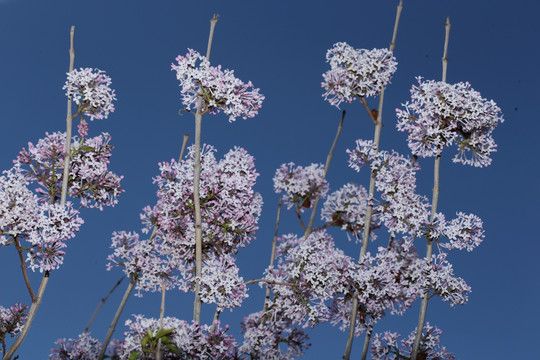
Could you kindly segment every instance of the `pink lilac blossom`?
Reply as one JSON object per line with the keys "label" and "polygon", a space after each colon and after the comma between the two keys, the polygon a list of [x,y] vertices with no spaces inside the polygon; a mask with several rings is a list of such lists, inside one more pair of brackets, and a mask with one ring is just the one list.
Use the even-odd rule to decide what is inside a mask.
{"label": "pink lilac blossom", "polygon": [[8,334],[13,337],[19,333],[22,329],[26,321],[27,317],[26,311],[29,307],[20,303],[16,303],[8,308],[0,307],[0,343],[5,344],[5,339]]}
{"label": "pink lilac blossom", "polygon": [[274,183],[274,189],[277,194],[285,191],[284,200],[289,209],[294,205],[302,212],[307,208],[312,208],[316,196],[324,197],[328,191],[328,183],[325,179],[324,168],[323,164],[312,164],[306,167],[297,166],[292,162],[288,164],[283,164],[277,169],[273,179]]}
{"label": "pink lilac blossom", "polygon": [[485,236],[484,233],[482,220],[477,216],[473,214],[465,214],[461,212],[457,212],[458,217],[449,222],[446,227],[445,232],[446,237],[449,239],[449,243],[440,244],[447,249],[465,249],[470,252],[482,242]]}
{"label": "pink lilac blossom", "polygon": [[413,154],[423,157],[429,157],[440,155],[444,147],[457,143],[458,152],[452,161],[479,167],[491,165],[491,153],[496,151],[496,145],[492,136],[492,132],[498,124],[504,121],[500,109],[493,100],[488,101],[484,98],[467,83],[448,84],[444,82],[432,81],[423,81],[421,77],[417,77],[418,85],[413,85],[411,92],[411,101],[403,104],[404,109],[395,109],[398,118],[397,129],[408,132],[408,144]]}
{"label": "pink lilac blossom", "polygon": [[358,140],[356,148],[352,150],[347,150],[349,157],[349,166],[359,172],[362,165],[368,164],[377,175],[375,184],[376,188],[381,194],[381,201],[375,205],[375,212],[379,214],[382,221],[392,235],[400,234],[407,234],[412,238],[424,235],[425,228],[429,222],[429,213],[430,207],[427,197],[416,194],[416,173],[419,169],[418,163],[395,152],[380,151],[375,155],[375,146],[372,141]]}
{"label": "pink lilac blossom", "polygon": [[299,238],[293,235],[284,236],[280,238],[280,244],[276,252],[277,268],[266,270],[266,279],[274,282],[293,284],[295,286],[285,285],[269,285],[275,294],[268,308],[270,312],[285,312],[288,319],[302,327],[313,326],[329,320],[331,315],[330,303],[336,295],[347,292],[350,288],[352,279],[357,270],[357,266],[354,261],[340,250],[336,248],[330,234],[323,230],[311,233],[307,239]]}
{"label": "pink lilac blossom", "polygon": [[[228,326],[221,328],[219,321],[216,322],[216,327],[212,330],[211,325],[204,325],[200,326],[195,323],[190,324],[185,321],[170,317],[163,318],[163,329],[175,329],[169,336],[171,343],[180,351],[180,357],[166,347],[162,347],[163,353],[162,360],[185,359],[232,359],[237,347],[237,343],[233,336],[227,334]],[[142,344],[142,341],[149,331],[155,334],[159,328],[159,319],[151,318],[146,318],[142,315],[133,315],[134,320],[126,320],[125,325],[129,328],[124,334],[124,340],[121,342],[115,342],[115,354],[120,359],[128,359],[132,353],[137,352],[141,354],[136,359],[152,359],[155,357],[148,353],[148,344]]]}
{"label": "pink lilac blossom", "polygon": [[354,275],[352,287],[349,292],[335,298],[332,304],[332,314],[331,321],[334,326],[339,326],[340,330],[344,331],[348,329],[354,290],[358,291],[358,309],[356,322],[355,335],[359,336],[368,328],[383,317],[388,309],[393,314],[403,314],[422,293],[423,289],[416,270],[419,259],[418,255],[414,249],[404,247],[401,241],[394,240],[389,249],[379,247],[377,254],[373,257],[369,252],[365,255],[362,262]]}
{"label": "pink lilac blossom", "polygon": [[[338,190],[329,195],[326,200],[321,211],[321,219],[331,226],[337,226],[346,231],[354,236],[357,242],[361,241],[361,234],[364,228],[365,218],[368,202],[368,195],[366,190],[363,186],[349,183]],[[378,215],[372,216],[372,229],[378,227]],[[372,239],[375,239],[375,234],[371,230],[370,234]]]}
{"label": "pink lilac blossom", "polygon": [[102,346],[100,341],[92,337],[90,333],[81,333],[77,339],[58,339],[55,343],[60,347],[51,349],[51,353],[49,356],[49,360],[99,360],[99,354]]}
{"label": "pink lilac blossom", "polygon": [[[259,174],[255,171],[253,159],[244,149],[237,147],[229,151],[221,161],[217,161],[214,154],[216,150],[210,146],[204,146],[201,155],[202,168],[200,186],[201,209],[203,221],[203,258],[212,252],[218,254],[235,254],[239,247],[245,247],[250,241],[258,228],[257,224],[262,208],[262,196],[252,189]],[[161,174],[154,180],[158,187],[158,201],[154,209],[146,208],[142,217],[148,231],[155,223],[159,226],[159,235],[165,242],[169,242],[180,260],[191,262],[194,258],[195,250],[193,195],[193,178],[194,148],[190,146],[186,159],[179,164],[173,160],[169,163],[160,163]]]}
{"label": "pink lilac blossom", "polygon": [[331,69],[322,75],[324,80],[321,85],[325,90],[323,96],[330,104],[339,108],[341,102],[352,102],[356,98],[374,96],[380,93],[381,89],[389,83],[391,78],[397,67],[397,62],[391,51],[384,49],[375,49],[371,50],[361,49],[355,49],[343,41],[333,45],[335,46],[327,52],[326,57],[327,62],[330,63]]}
{"label": "pink lilac blossom", "polygon": [[[411,360],[411,355],[412,347],[415,337],[416,329],[405,339],[401,340],[400,345],[398,342],[399,334],[387,331],[383,334],[376,334],[372,337],[371,344],[371,349],[372,359],[377,360]],[[427,322],[424,329],[419,352],[417,356],[418,359],[435,360],[453,360],[456,358],[447,351],[445,347],[440,347],[440,336],[443,332],[436,327],[432,326]]]}
{"label": "pink lilac blossom", "polygon": [[79,212],[73,208],[71,203],[67,201],[64,205],[56,204],[51,204],[39,201],[38,197],[27,188],[28,183],[19,165],[15,165],[12,169],[3,172],[4,175],[0,177],[0,245],[8,245],[12,243],[11,239],[29,242],[29,246],[22,246],[22,248],[28,248],[27,259],[30,268],[34,271],[38,269],[42,272],[56,269],[62,264],[64,252],[62,248],[66,247],[65,241],[75,236],[84,221],[78,216]]}
{"label": "pink lilac blossom", "polygon": [[302,356],[307,349],[311,346],[308,336],[300,329],[293,325],[291,320],[287,318],[283,312],[274,312],[265,314],[261,311],[245,317],[241,324],[244,341],[238,351],[242,359],[256,359],[293,360]]}
{"label": "pink lilac blossom", "polygon": [[177,78],[180,82],[182,98],[182,102],[188,110],[196,112],[199,97],[202,102],[201,112],[216,114],[221,110],[229,117],[229,121],[233,123],[239,115],[242,119],[253,118],[261,107],[265,97],[259,93],[259,89],[254,89],[251,81],[245,83],[235,77],[233,71],[227,69],[222,70],[220,64],[216,67],[210,65],[206,58],[194,50],[188,48],[188,53],[184,56],[179,55],[176,60],[179,64],[172,64],[172,70],[176,72]]}
{"label": "pink lilac blossom", "polygon": [[99,119],[106,119],[110,112],[115,112],[113,101],[116,100],[115,91],[110,88],[111,80],[102,70],[89,68],[82,68],[78,70],[75,69],[67,74],[67,80],[63,88],[66,92],[66,96],[71,99],[76,103],[79,112],[86,116],[90,116],[90,120]]}
{"label": "pink lilac blossom", "polygon": [[[98,208],[102,210],[104,206],[114,206],[118,202],[117,198],[122,191],[120,182],[123,177],[115,174],[109,170],[110,157],[113,146],[109,144],[110,140],[110,134],[104,133],[92,138],[81,138],[74,136],[72,140],[72,152],[68,188],[68,195],[79,198],[83,207]],[[66,133],[55,132],[51,134],[47,133],[45,138],[39,140],[37,144],[28,143],[28,148],[23,148],[14,162],[28,168],[26,175],[28,180],[37,182],[39,187],[36,191],[45,197],[47,201],[52,197],[59,198],[61,193],[65,151]]]}

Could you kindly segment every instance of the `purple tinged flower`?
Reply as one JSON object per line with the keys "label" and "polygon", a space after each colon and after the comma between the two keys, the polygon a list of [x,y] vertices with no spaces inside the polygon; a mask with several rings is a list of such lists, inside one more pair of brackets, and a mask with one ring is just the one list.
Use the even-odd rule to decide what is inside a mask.
{"label": "purple tinged flower", "polygon": [[[405,339],[401,340],[400,345],[398,342],[399,334],[388,331],[382,334],[376,334],[372,337],[371,344],[371,349],[372,359],[376,360],[405,359],[409,359],[412,351],[412,347],[415,337],[416,329]],[[424,328],[418,356],[418,358],[434,360],[453,360],[456,358],[447,351],[445,347],[440,347],[440,336],[443,332],[436,327],[432,326],[427,322]]]}
{"label": "purple tinged flower", "polygon": [[26,240],[29,244],[28,248],[27,261],[31,270],[49,271],[57,268],[62,264],[64,251],[60,249],[67,247],[64,242],[73,237],[83,223],[82,219],[78,216],[79,212],[73,208],[71,203],[66,201],[65,205],[44,203],[26,187],[28,183],[19,165],[15,165],[12,169],[3,172],[4,176],[0,176],[0,245],[8,245],[15,236],[20,241]]}
{"label": "purple tinged flower", "polygon": [[16,336],[22,329],[26,321],[27,317],[26,311],[29,307],[20,303],[16,303],[8,308],[0,307],[0,343],[4,344],[6,335]]}
{"label": "purple tinged flower", "polygon": [[81,333],[77,339],[59,339],[54,343],[60,346],[51,350],[51,354],[49,356],[49,360],[98,360],[100,351],[102,346],[100,341],[92,337],[90,333]]}
{"label": "purple tinged flower", "polygon": [[484,233],[482,220],[474,214],[465,214],[461,212],[457,212],[458,217],[447,224],[445,231],[446,231],[446,235],[450,242],[450,244],[440,244],[447,249],[466,249],[467,251],[471,251],[481,243],[485,237]]}
{"label": "purple tinged flower", "polygon": [[305,208],[312,208],[316,196],[324,197],[328,191],[328,183],[325,179],[324,168],[323,164],[312,164],[306,167],[298,166],[292,163],[282,165],[276,172],[274,176],[274,189],[276,193],[285,192],[284,199],[289,209],[295,204],[302,213]]}
{"label": "purple tinged flower", "polygon": [[496,151],[496,145],[491,135],[496,126],[503,121],[501,110],[493,100],[488,101],[484,98],[467,83],[448,84],[443,82],[431,81],[423,81],[421,77],[417,77],[418,85],[413,85],[411,92],[411,101],[403,104],[404,109],[395,109],[398,118],[397,129],[408,132],[408,144],[413,154],[423,157],[431,157],[441,154],[444,147],[457,143],[458,152],[452,161],[479,167],[491,165],[491,153]]}
{"label": "purple tinged flower", "polygon": [[74,101],[82,114],[90,117],[90,120],[99,119],[106,119],[110,112],[115,112],[113,101],[116,100],[115,91],[110,88],[111,80],[102,70],[89,68],[82,68],[79,70],[75,69],[71,72],[67,73],[67,80],[63,88],[66,92],[66,96]]}
{"label": "purple tinged flower", "polygon": [[[365,222],[365,218],[368,202],[368,195],[366,189],[362,186],[351,183],[348,183],[338,190],[328,196],[321,211],[321,216],[322,220],[333,226],[337,226],[346,231],[351,233],[360,242],[360,235],[363,230]],[[378,219],[376,215],[372,218],[372,228],[377,226]],[[369,232],[373,240],[375,237],[374,232]]]}
{"label": "purple tinged flower", "polygon": [[330,63],[331,69],[323,74],[323,81],[321,85],[325,90],[323,96],[330,104],[339,108],[340,102],[352,102],[356,98],[374,96],[378,94],[389,83],[391,78],[397,67],[397,62],[391,51],[384,49],[375,49],[371,50],[359,49],[355,49],[343,41],[335,44],[333,48],[328,51],[326,57],[328,63]]}
{"label": "purple tinged flower", "polygon": [[[74,136],[72,142],[72,152],[68,185],[68,195],[79,198],[83,207],[98,208],[102,210],[104,206],[114,206],[118,202],[117,198],[122,191],[120,183],[122,177],[108,170],[113,146],[109,144],[110,140],[110,134],[104,133],[92,138],[80,138]],[[51,196],[59,198],[61,193],[65,151],[66,133],[55,132],[38,141],[36,145],[28,142],[28,148],[23,148],[14,162],[24,167],[30,167],[25,176],[31,182],[37,182],[40,187],[36,190],[48,201]]]}
{"label": "purple tinged flower", "polygon": [[[218,320],[214,329],[209,325],[204,325],[200,326],[194,322],[190,324],[185,321],[172,317],[165,317],[163,320],[163,328],[175,330],[168,336],[170,343],[179,351],[180,356],[176,355],[167,347],[162,347],[163,353],[163,359],[182,359],[186,358],[201,359],[232,359],[237,347],[237,343],[233,336],[227,334],[228,326],[223,329]],[[146,343],[142,343],[149,330],[154,336],[159,328],[159,319],[151,318],[146,318],[142,315],[133,315],[134,320],[128,319],[124,324],[129,328],[124,334],[124,340],[120,342],[115,342],[115,354],[121,359],[128,359],[131,354],[135,352],[144,353],[145,350],[149,350]]]}
{"label": "purple tinged flower", "polygon": [[222,70],[220,64],[216,67],[210,65],[206,58],[194,50],[188,48],[188,53],[184,56],[179,55],[176,59],[177,64],[172,64],[172,70],[175,71],[181,87],[182,101],[187,110],[196,112],[199,95],[202,100],[202,112],[216,114],[221,110],[229,117],[229,121],[233,123],[239,115],[242,119],[253,118],[261,107],[265,97],[259,93],[259,89],[254,89],[252,82],[245,83],[235,77],[233,71],[227,69]]}

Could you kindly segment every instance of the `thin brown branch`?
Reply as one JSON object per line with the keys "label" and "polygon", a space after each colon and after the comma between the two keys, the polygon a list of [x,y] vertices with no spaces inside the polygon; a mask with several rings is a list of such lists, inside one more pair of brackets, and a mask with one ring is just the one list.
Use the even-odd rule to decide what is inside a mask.
{"label": "thin brown branch", "polygon": [[[198,96],[197,110],[195,117],[195,148],[194,171],[194,193],[193,191],[195,214],[195,288],[195,294],[193,314],[193,320],[200,324],[202,302],[200,296],[201,289],[200,282],[202,271],[202,223],[199,190],[201,167],[201,158],[200,160],[201,144],[202,111],[202,106],[203,96],[200,90]],[[209,61],[214,29],[219,17],[215,14],[211,21],[210,32],[206,59]]]}
{"label": "thin brown branch", "polygon": [[35,295],[31,286],[28,276],[23,255],[21,246],[17,236],[15,236],[14,238],[13,236],[14,242],[14,244],[17,250],[19,257],[21,265],[21,268],[25,282],[31,298],[32,302],[36,301]]}
{"label": "thin brown branch", "polygon": [[[428,302],[430,297],[427,290],[425,291],[422,297],[422,299],[415,338],[411,354],[411,359],[416,360],[420,347],[423,329],[425,322],[427,311]],[[430,223],[434,222],[437,211],[440,188],[440,164],[441,156],[440,154],[435,157],[434,168],[434,180],[431,211],[430,218]],[[442,81],[446,83],[447,67],[448,60],[447,53],[449,38],[450,26],[451,28],[449,17],[447,17],[445,27],[445,39],[442,62]],[[433,238],[427,237],[426,261],[431,262],[433,247]]]}
{"label": "thin brown branch", "polygon": [[371,119],[375,126],[376,124],[377,126],[377,117],[378,111],[375,109],[370,109],[369,104],[368,106],[367,102],[364,97],[360,97],[360,100],[361,104],[365,107],[367,112]]}
{"label": "thin brown branch", "polygon": [[178,163],[180,163],[182,160],[183,156],[187,143],[187,142],[189,138],[189,134],[184,134],[183,137],[183,141],[181,150]]}
{"label": "thin brown branch", "polygon": [[[273,268],[273,266],[275,258],[275,254],[277,243],[277,237],[280,219],[281,210],[282,204],[282,198],[280,198],[278,203],[278,207],[276,219],[275,228],[272,245],[271,256],[269,268]],[[267,285],[265,296],[263,308],[263,312],[267,311],[268,302],[270,298],[270,289]]]}
{"label": "thin brown branch", "polygon": [[[165,304],[166,284],[164,280],[161,285],[161,289],[162,295],[161,300],[160,313],[159,326],[159,330],[163,329],[163,325],[165,308]],[[158,340],[158,342],[156,350],[156,360],[161,360],[162,358],[161,347],[162,343],[161,338],[161,336]]]}
{"label": "thin brown branch", "polygon": [[110,296],[114,291],[120,284],[123,281],[124,277],[121,277],[116,283],[107,294],[104,298],[102,298],[99,304],[88,323],[83,332],[86,333],[89,329],[95,318],[97,314],[100,310],[101,308]]}
{"label": "thin brown branch", "polygon": [[248,285],[260,282],[269,284],[274,285],[278,285],[295,287],[299,285],[294,283],[279,282],[271,280],[263,279],[254,279],[247,281],[243,284]]}
{"label": "thin brown branch", "polygon": [[[327,157],[324,170],[324,178],[326,178],[332,158],[333,158],[334,150],[341,133],[346,112],[347,111],[343,110],[341,116],[336,135],[333,142]],[[315,216],[317,211],[318,204],[320,197],[320,193],[315,199],[307,229],[305,229],[305,233],[304,240],[311,234]]]}
{"label": "thin brown branch", "polygon": [[295,212],[299,221],[300,224],[303,230],[306,231],[307,229],[302,219],[301,213],[300,212],[300,208],[299,206],[295,206]]}
{"label": "thin brown branch", "polygon": [[[353,297],[351,307],[351,312],[349,322],[349,328],[345,352],[342,358],[345,360],[349,360],[352,348],[354,337],[358,307],[358,291],[356,290]],[[373,140],[375,145],[375,154],[378,153],[380,145],[380,138],[382,127],[382,117],[384,100],[385,88],[383,87],[380,93]],[[367,251],[369,240],[373,210],[373,206],[368,204],[366,211],[364,228],[361,249],[359,257],[359,262],[361,262]],[[396,11],[396,15],[392,39],[389,48],[393,52],[395,48],[395,44],[400,17],[402,9],[402,0],[400,0]],[[372,169],[370,179],[370,183],[368,193],[368,197],[370,200],[374,198],[376,174]],[[369,110],[370,116],[374,115]],[[363,356],[361,360],[366,360]]]}

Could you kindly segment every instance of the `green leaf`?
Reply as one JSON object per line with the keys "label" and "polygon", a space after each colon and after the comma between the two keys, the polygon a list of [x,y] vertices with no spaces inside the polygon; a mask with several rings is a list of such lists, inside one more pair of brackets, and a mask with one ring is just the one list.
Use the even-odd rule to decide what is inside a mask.
{"label": "green leaf", "polygon": [[157,333],[155,337],[159,339],[159,338],[167,335],[173,332],[175,330],[173,329],[160,329]]}
{"label": "green leaf", "polygon": [[172,345],[165,345],[167,348],[178,356],[182,355],[181,354],[180,351],[176,346]]}
{"label": "green leaf", "polygon": [[129,357],[128,360],[135,360],[139,357],[140,353],[141,352],[132,352]]}

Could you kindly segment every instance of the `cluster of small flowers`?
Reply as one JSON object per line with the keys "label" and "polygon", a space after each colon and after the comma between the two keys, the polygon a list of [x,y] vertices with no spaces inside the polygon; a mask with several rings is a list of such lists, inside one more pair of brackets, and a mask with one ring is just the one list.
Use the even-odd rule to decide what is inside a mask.
{"label": "cluster of small flowers", "polygon": [[[224,328],[220,327],[218,321],[213,331],[210,325],[200,326],[194,322],[190,324],[185,321],[170,317],[163,318],[163,329],[175,329],[169,336],[172,345],[180,352],[180,357],[166,347],[162,347],[163,355],[162,359],[182,359],[186,358],[201,359],[232,359],[237,347],[236,341],[232,335],[227,335],[228,325]],[[129,319],[124,323],[129,328],[124,334],[124,340],[120,342],[115,342],[115,354],[120,359],[128,359],[132,353],[137,352],[142,354],[147,350],[146,345],[141,342],[150,330],[154,335],[159,328],[159,319],[151,318],[146,318],[141,315],[133,315],[133,320]]]}
{"label": "cluster of small flowers", "polygon": [[[108,169],[113,146],[109,144],[110,140],[110,134],[105,133],[92,138],[79,138],[75,135],[72,140],[72,149],[70,169],[68,184],[68,194],[73,197],[79,198],[83,207],[98,208],[102,210],[104,206],[113,206],[118,203],[117,196],[123,192],[120,183],[122,177],[115,174]],[[51,197],[59,198],[61,193],[64,164],[66,133],[56,132],[51,134],[47,133],[45,138],[39,140],[36,145],[28,142],[28,148],[23,148],[14,163],[30,167],[26,174],[27,179],[32,182],[37,182],[40,187],[36,191],[46,197],[48,201]]]}
{"label": "cluster of small flowers", "polygon": [[[376,334],[372,337],[371,344],[371,349],[372,359],[376,360],[405,359],[409,359],[411,354],[416,332],[415,330],[405,339],[401,340],[401,347],[398,343],[399,334],[387,331],[383,334]],[[427,322],[425,326],[417,359],[452,360],[456,358],[447,351],[445,347],[440,347],[440,336],[443,332],[436,327],[432,326]]]}
{"label": "cluster of small flowers", "polygon": [[189,48],[188,53],[184,56],[179,55],[176,60],[179,64],[172,64],[172,70],[176,72],[177,78],[180,82],[183,105],[189,110],[196,112],[199,99],[202,103],[201,112],[208,112],[215,114],[222,110],[228,116],[230,123],[240,116],[245,119],[254,117],[262,106],[265,97],[259,93],[259,89],[254,89],[251,82],[245,83],[235,77],[233,71],[226,69],[222,71],[221,66],[215,67],[211,66],[204,56]]}
{"label": "cluster of small flowers", "polygon": [[283,313],[286,318],[303,327],[312,326],[330,320],[331,310],[329,303],[334,297],[349,291],[355,274],[358,269],[353,259],[345,255],[341,250],[337,249],[331,237],[324,229],[312,233],[304,240],[291,234],[280,238],[280,244],[276,252],[277,267],[273,269],[267,269],[266,279],[280,283],[286,283],[291,285],[269,285],[277,295],[270,302],[269,311]]}
{"label": "cluster of small flowers", "polygon": [[51,353],[49,356],[49,360],[99,360],[99,354],[102,346],[100,341],[92,337],[90,333],[83,333],[79,335],[78,339],[58,339],[55,343],[60,347],[51,349]]}
{"label": "cluster of small flowers", "polygon": [[267,359],[286,360],[295,359],[301,357],[310,346],[308,335],[300,329],[292,324],[291,320],[284,314],[272,310],[271,316],[262,312],[253,313],[243,319],[241,325],[244,336],[244,341],[239,350],[240,355],[250,359]]}
{"label": "cluster of small flowers", "polygon": [[371,50],[361,49],[355,49],[343,41],[335,44],[333,48],[328,50],[326,56],[327,62],[329,62],[332,69],[323,74],[324,81],[320,84],[325,90],[323,96],[330,104],[339,108],[341,102],[351,102],[358,97],[367,97],[377,95],[389,83],[391,78],[397,67],[397,62],[391,51],[384,49],[375,49]]}
{"label": "cluster of small flowers", "polygon": [[[238,248],[247,245],[257,229],[257,224],[262,208],[262,195],[252,190],[259,173],[255,171],[253,159],[244,149],[237,147],[229,151],[221,161],[217,161],[214,154],[216,150],[210,146],[205,146],[201,154],[200,200],[203,222],[202,233],[207,245],[203,251],[221,254],[235,254]],[[143,215],[143,219],[149,219],[159,226],[159,234],[164,240],[172,243],[180,258],[189,262],[193,261],[195,242],[193,199],[193,182],[194,148],[190,146],[186,159],[180,163],[173,160],[169,163],[160,163],[161,174],[154,180],[158,187],[158,201],[152,212]]]}
{"label": "cluster of small flowers", "polygon": [[294,205],[302,212],[306,208],[312,208],[314,201],[317,197],[324,197],[328,191],[328,183],[325,179],[324,165],[320,164],[312,164],[306,167],[298,166],[292,163],[282,165],[276,172],[273,179],[274,183],[274,189],[276,193],[285,192],[284,200],[289,209]]}
{"label": "cluster of small flowers", "polygon": [[468,295],[472,288],[461,278],[454,276],[452,264],[446,260],[447,254],[441,253],[437,255],[433,255],[430,264],[424,260],[422,271],[422,274],[417,275],[422,284],[423,291],[433,291],[433,293],[439,296],[445,301],[449,301],[452,307],[459,304],[464,305],[468,300]]}
{"label": "cluster of small flowers", "polygon": [[[202,230],[204,240],[202,273],[200,281],[202,302],[217,303],[219,310],[240,306],[243,299],[247,297],[246,287],[232,256],[242,247],[249,243],[257,228],[257,223],[262,207],[262,197],[252,189],[258,175],[254,168],[253,158],[242,147],[229,151],[219,163],[214,156],[216,150],[212,147],[204,146],[201,156],[202,167],[200,187],[201,209],[203,221]],[[154,180],[158,185],[158,203],[152,208],[146,207],[141,215],[144,226],[143,232],[156,231],[151,240],[140,240],[137,233],[114,232],[112,242],[113,253],[108,258],[109,262],[108,269],[121,265],[128,276],[137,276],[136,289],[140,291],[158,291],[161,287],[161,283],[165,281],[168,288],[177,287],[182,291],[192,291],[194,282],[195,231],[193,201],[193,179],[194,149],[190,146],[186,159],[180,163],[173,160],[169,163],[160,163],[161,174]]]}
{"label": "cluster of small flowers", "polygon": [[414,85],[411,90],[411,102],[406,102],[403,109],[396,109],[398,120],[397,126],[399,130],[408,132],[408,144],[413,154],[423,157],[428,157],[440,155],[444,147],[457,143],[459,150],[452,161],[479,167],[487,166],[491,164],[490,154],[496,150],[496,145],[491,135],[498,123],[503,122],[500,109],[493,100],[488,101],[481,97],[480,93],[471,88],[470,83],[458,83],[454,85],[436,81],[422,81],[422,77],[418,77],[418,86]]}
{"label": "cluster of small flowers", "polygon": [[27,313],[24,312],[28,309],[28,306],[16,303],[8,308],[0,307],[0,343],[4,344],[6,335],[9,334],[13,337],[21,331],[23,327],[27,317]]}
{"label": "cluster of small flowers", "polygon": [[67,202],[63,205],[57,204],[51,204],[39,201],[38,197],[27,188],[28,183],[19,165],[15,165],[12,169],[4,171],[0,179],[0,245],[10,245],[10,239],[25,240],[31,243],[27,259],[32,270],[39,268],[40,272],[54,270],[62,264],[64,251],[60,250],[66,246],[64,241],[73,238],[83,223],[82,219],[78,216],[79,212],[73,208],[71,203]]}
{"label": "cluster of small flowers", "polygon": [[[357,242],[361,241],[360,235],[364,228],[365,218],[368,202],[368,195],[366,190],[363,186],[349,183],[338,190],[329,195],[326,200],[321,211],[321,219],[331,226],[337,226],[346,231],[354,236]],[[372,229],[378,226],[378,218],[376,215],[372,217],[371,224]],[[371,238],[375,238],[374,232],[370,232]]]}
{"label": "cluster of small flowers", "polygon": [[403,314],[422,293],[422,282],[419,278],[421,272],[415,269],[424,264],[413,249],[404,248],[402,242],[394,240],[389,249],[379,247],[377,254],[373,257],[367,252],[353,278],[354,287],[351,292],[335,298],[332,305],[332,322],[334,326],[338,325],[342,331],[348,329],[352,303],[353,291],[357,290],[358,294],[357,326],[354,335],[359,336],[370,326],[385,316],[386,310],[390,310],[392,314]]}
{"label": "cluster of small flowers", "polygon": [[377,172],[375,186],[380,193],[383,201],[378,204],[376,211],[380,216],[382,221],[391,234],[403,233],[413,237],[423,235],[423,230],[429,222],[429,204],[426,197],[416,194],[416,172],[419,168],[417,163],[395,152],[381,151],[375,154],[374,143],[370,141],[358,140],[356,148],[352,150],[346,150],[349,154],[349,166],[359,172],[362,165],[369,164],[372,170]]}
{"label": "cluster of small flowers", "polygon": [[75,69],[67,74],[67,80],[63,88],[66,92],[66,96],[74,101],[78,107],[78,111],[84,115],[89,116],[90,120],[97,119],[106,119],[110,112],[114,111],[114,107],[113,100],[116,100],[115,91],[110,88],[111,80],[102,70],[89,68],[82,68],[79,70]]}

